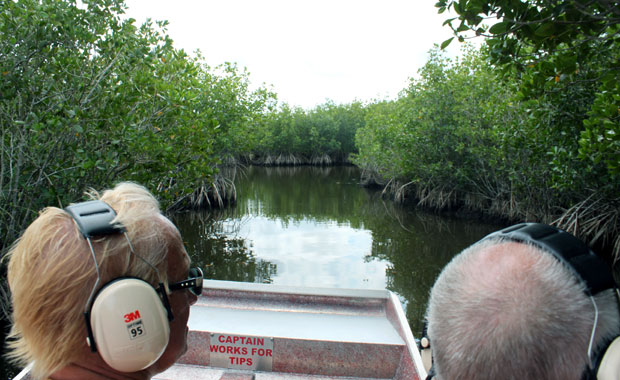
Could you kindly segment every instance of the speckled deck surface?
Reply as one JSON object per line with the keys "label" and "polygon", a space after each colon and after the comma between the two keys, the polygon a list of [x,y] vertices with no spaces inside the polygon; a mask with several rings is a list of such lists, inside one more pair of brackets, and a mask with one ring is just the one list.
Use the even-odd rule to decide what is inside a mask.
{"label": "speckled deck surface", "polygon": [[203,380],[284,380],[286,379],[295,380],[382,380],[381,379],[349,377],[339,377],[299,374],[283,373],[250,372],[238,370],[227,370],[180,364],[175,366],[163,373],[153,378],[153,380],[176,380],[180,379]]}
{"label": "speckled deck surface", "polygon": [[[157,380],[188,379],[248,380],[311,379],[317,380],[328,379],[421,379],[421,362],[401,306],[397,298],[387,291],[281,287],[272,285],[239,283],[220,281],[207,281],[202,295],[192,309],[189,322],[188,352],[181,358],[180,363],[156,378]],[[270,357],[262,369],[246,366],[249,361],[255,366],[260,357],[250,356],[256,337],[269,342]],[[232,343],[235,336],[236,343],[223,344],[226,339]]]}

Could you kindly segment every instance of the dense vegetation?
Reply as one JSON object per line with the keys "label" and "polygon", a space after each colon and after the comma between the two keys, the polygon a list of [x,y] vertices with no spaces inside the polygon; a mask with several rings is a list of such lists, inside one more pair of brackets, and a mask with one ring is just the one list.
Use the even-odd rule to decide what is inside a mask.
{"label": "dense vegetation", "polygon": [[[45,205],[65,206],[89,187],[106,188],[123,179],[144,183],[169,208],[222,204],[235,196],[234,184],[220,170],[224,164],[249,163],[268,165],[321,164],[352,162],[364,169],[364,181],[381,185],[397,199],[441,210],[467,210],[512,220],[556,221],[562,226],[614,251],[620,253],[620,81],[619,10],[607,1],[524,1],[442,0],[437,3],[440,12],[453,8],[458,16],[447,21],[460,41],[475,35],[488,37],[482,49],[467,47],[461,59],[449,60],[438,48],[431,51],[427,63],[397,99],[340,105],[328,103],[306,110],[277,103],[277,95],[264,88],[251,89],[248,72],[232,63],[211,68],[200,54],[190,55],[176,48],[166,33],[166,21],[137,26],[134,20],[123,18],[124,0],[27,0],[0,2],[0,249],[5,249]],[[500,21],[488,27],[483,24],[488,17],[498,17]]]}
{"label": "dense vegetation", "polygon": [[282,105],[278,110],[267,115],[264,123],[252,133],[255,139],[252,162],[267,165],[288,165],[303,164],[326,165],[347,162],[350,154],[356,151],[354,144],[354,137],[357,129],[364,124],[365,108],[360,102],[344,105],[336,105],[329,102],[307,111],[299,108],[291,108],[286,104]]}
{"label": "dense vegetation", "polygon": [[165,22],[135,26],[133,21],[120,18],[123,7],[123,0],[101,0],[83,1],[83,6],[77,6],[75,1],[45,0],[26,0],[18,2],[3,1],[0,17],[0,218],[1,222],[0,247],[5,247],[34,216],[37,210],[47,205],[64,205],[79,198],[86,187],[103,188],[121,180],[133,180],[144,184],[169,204],[211,180],[221,159],[237,149],[239,137],[274,103],[274,95],[263,89],[248,91],[249,76],[232,64],[212,69],[200,57],[194,58],[175,48],[165,33]]}
{"label": "dense vegetation", "polygon": [[[487,35],[486,45],[479,51],[469,50],[462,60],[450,61],[435,50],[419,75],[396,101],[369,105],[365,126],[358,131],[356,142],[359,150],[354,162],[368,171],[367,179],[385,184],[397,199],[412,199],[420,204],[439,209],[467,209],[512,220],[536,220],[556,223],[620,258],[620,17],[617,2],[595,1],[591,2],[539,0],[529,2],[445,0],[437,3],[440,12],[453,8],[459,17],[446,20],[460,41],[475,35]],[[482,23],[491,16],[501,20],[489,28]]]}
{"label": "dense vegetation", "polygon": [[[242,163],[269,165],[326,164],[352,162],[364,170],[363,182],[380,185],[397,200],[439,210],[462,211],[514,221],[527,220],[554,222],[620,258],[620,8],[618,1],[600,0],[437,0],[439,13],[449,9],[457,14],[445,22],[456,35],[440,45],[485,36],[486,44],[478,50],[466,45],[461,59],[448,59],[439,47],[430,51],[428,61],[396,99],[339,105],[328,102],[308,111],[277,102],[277,95],[263,87],[252,88],[248,71],[231,63],[212,68],[199,53],[191,55],[176,48],[166,33],[166,21],[136,25],[134,20],[123,18],[124,0],[0,0],[0,252],[4,252],[45,205],[65,206],[89,188],[102,189],[126,179],[147,185],[168,209],[222,205],[235,197],[234,182],[222,167]],[[269,277],[274,268],[256,262],[256,277]],[[6,301],[5,287],[0,286],[0,296]]]}
{"label": "dense vegetation", "polygon": [[[620,2],[601,0],[584,1],[532,0],[523,2],[471,0],[440,0],[436,5],[440,13],[452,8],[459,17],[446,20],[459,40],[477,36],[485,36],[489,60],[506,81],[516,85],[518,100],[526,107],[523,115],[527,117],[518,129],[535,156],[528,163],[547,169],[547,173],[539,170],[533,172],[536,188],[543,189],[539,184],[553,188],[553,197],[543,205],[551,206],[548,216],[560,215],[558,224],[587,238],[591,241],[613,246],[616,257],[620,257],[620,229],[619,225],[620,203]],[[495,19],[496,23],[490,26],[485,25],[487,19]],[[541,181],[543,175],[551,176],[549,180]]]}

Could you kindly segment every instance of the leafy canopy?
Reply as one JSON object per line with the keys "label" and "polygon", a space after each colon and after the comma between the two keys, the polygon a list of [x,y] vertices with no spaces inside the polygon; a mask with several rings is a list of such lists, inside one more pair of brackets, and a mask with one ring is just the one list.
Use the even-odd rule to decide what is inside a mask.
{"label": "leafy canopy", "polygon": [[[531,0],[524,1],[504,0],[491,1],[481,0],[439,0],[436,4],[440,14],[451,8],[459,16],[445,20],[460,41],[477,36],[485,36],[491,61],[507,73],[521,79],[519,92],[525,100],[540,99],[555,91],[565,91],[567,86],[552,86],[564,82],[579,87],[595,87],[595,92],[583,97],[589,105],[580,116],[580,128],[572,136],[579,142],[578,159],[588,162],[588,170],[596,173],[612,183],[620,182],[620,2],[616,0]],[[441,44],[445,48],[454,37]],[[612,192],[618,190],[616,185]]]}

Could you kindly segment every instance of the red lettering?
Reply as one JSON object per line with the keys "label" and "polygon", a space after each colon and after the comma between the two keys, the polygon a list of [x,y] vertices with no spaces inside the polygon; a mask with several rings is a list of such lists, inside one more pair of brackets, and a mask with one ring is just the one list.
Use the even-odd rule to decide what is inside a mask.
{"label": "red lettering", "polygon": [[210,351],[213,352],[218,352],[222,346],[212,345],[210,347]]}
{"label": "red lettering", "polygon": [[125,323],[128,323],[134,321],[132,320],[140,319],[141,317],[139,311],[140,310],[135,310],[134,312],[130,313],[124,315],[124,319]]}
{"label": "red lettering", "polygon": [[240,358],[232,356],[229,357],[230,363],[232,365],[244,365],[251,366],[252,364],[253,363],[251,358]]}
{"label": "red lettering", "polygon": [[264,356],[271,357],[272,355],[272,350],[270,349],[257,348],[253,347],[251,351],[251,355],[254,356]]}
{"label": "red lettering", "polygon": [[273,350],[265,348],[265,338],[243,336],[227,335],[218,335],[217,340],[220,344],[210,345],[210,352],[224,354],[229,361],[227,365],[234,366],[230,368],[244,368],[247,366],[252,367],[256,362],[256,358],[261,357],[273,357]]}

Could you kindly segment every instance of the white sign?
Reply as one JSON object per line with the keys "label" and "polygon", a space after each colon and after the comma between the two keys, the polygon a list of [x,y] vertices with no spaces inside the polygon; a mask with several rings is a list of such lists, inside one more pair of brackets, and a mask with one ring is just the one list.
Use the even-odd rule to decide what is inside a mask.
{"label": "white sign", "polygon": [[272,371],[273,353],[273,338],[246,336],[241,336],[225,334],[211,334],[210,339],[210,365],[214,367],[249,370]]}

